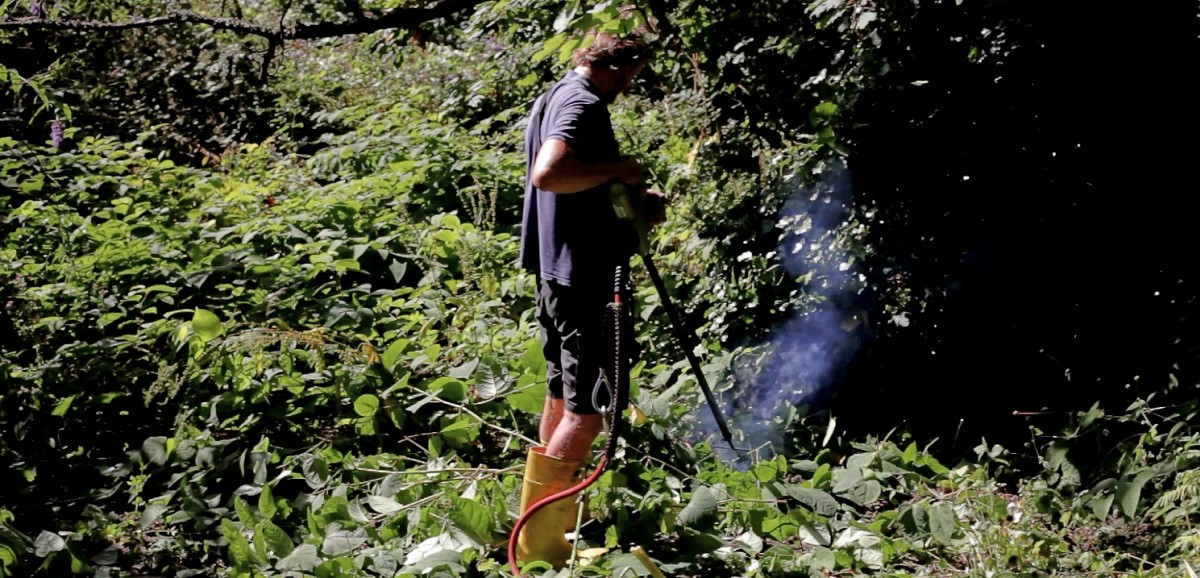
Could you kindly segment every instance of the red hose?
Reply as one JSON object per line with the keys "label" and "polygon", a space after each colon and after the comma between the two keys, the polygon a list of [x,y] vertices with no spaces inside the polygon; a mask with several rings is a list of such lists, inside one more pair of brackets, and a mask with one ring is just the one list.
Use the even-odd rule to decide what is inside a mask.
{"label": "red hose", "polygon": [[520,571],[517,565],[515,550],[519,533],[530,517],[543,507],[558,500],[580,492],[595,482],[605,469],[608,461],[608,455],[603,455],[595,471],[587,478],[575,486],[548,496],[536,502],[523,514],[518,519],[511,533],[508,548],[508,556],[513,577],[520,576]]}

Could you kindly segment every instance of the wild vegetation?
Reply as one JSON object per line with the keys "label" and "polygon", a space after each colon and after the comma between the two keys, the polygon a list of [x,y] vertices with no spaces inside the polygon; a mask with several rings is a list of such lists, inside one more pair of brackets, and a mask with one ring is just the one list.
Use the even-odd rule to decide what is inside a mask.
{"label": "wild vegetation", "polygon": [[[1167,86],[1142,110],[1128,111],[1141,87],[1092,74],[1127,57],[1164,82],[1181,76],[1162,58],[1195,40],[1158,28],[1117,49],[1105,17],[999,2],[696,1],[649,4],[665,26],[659,60],[611,112],[621,143],[672,201],[667,222],[653,233],[654,256],[699,348],[744,454],[725,448],[651,283],[635,258],[639,360],[632,372],[633,415],[617,461],[586,492],[577,563],[559,576],[650,576],[631,549],[641,545],[667,576],[1193,576],[1200,559],[1200,442],[1194,271],[1169,248],[1188,246],[1184,195],[1167,195],[1186,154],[1160,140],[1156,171],[1142,172],[1140,156],[1113,144],[1113,116],[1143,137],[1188,132],[1187,93]],[[454,577],[510,575],[504,545],[518,513],[521,466],[546,390],[533,310],[533,279],[516,267],[526,107],[563,72],[578,31],[612,18],[617,4],[515,0],[413,4],[395,1],[0,1],[0,192],[0,576]],[[122,23],[183,13],[209,19],[107,29],[71,23]],[[315,25],[339,26],[337,33],[297,39],[277,31]],[[533,564],[526,575],[557,575]]]}

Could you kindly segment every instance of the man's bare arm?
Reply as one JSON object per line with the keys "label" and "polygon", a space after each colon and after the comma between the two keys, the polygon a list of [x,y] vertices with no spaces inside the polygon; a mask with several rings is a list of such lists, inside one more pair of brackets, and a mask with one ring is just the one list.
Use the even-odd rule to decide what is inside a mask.
{"label": "man's bare arm", "polygon": [[581,163],[575,156],[567,143],[558,139],[547,139],[541,148],[534,164],[532,175],[533,184],[540,189],[561,194],[571,194],[586,190],[615,179],[629,184],[641,183],[642,178],[640,165],[631,159],[608,163]]}

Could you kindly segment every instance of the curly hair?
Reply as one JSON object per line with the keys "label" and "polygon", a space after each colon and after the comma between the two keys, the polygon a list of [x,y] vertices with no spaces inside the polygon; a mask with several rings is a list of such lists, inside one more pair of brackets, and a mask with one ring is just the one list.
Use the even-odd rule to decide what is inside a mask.
{"label": "curly hair", "polygon": [[584,38],[586,47],[575,51],[572,58],[573,63],[578,66],[605,67],[622,67],[636,64],[649,58],[656,49],[655,43],[657,19],[647,15],[634,5],[625,5],[620,10],[619,20],[630,20],[636,18],[638,23],[626,34],[618,35],[596,28],[591,29]]}

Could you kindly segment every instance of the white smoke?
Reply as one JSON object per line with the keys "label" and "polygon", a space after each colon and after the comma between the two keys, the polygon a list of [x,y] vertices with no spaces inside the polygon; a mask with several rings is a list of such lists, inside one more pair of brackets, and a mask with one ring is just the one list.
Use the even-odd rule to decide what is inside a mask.
{"label": "white smoke", "polygon": [[[813,183],[800,183],[795,177],[786,181],[791,193],[780,211],[778,225],[783,232],[777,253],[780,263],[797,283],[795,288],[802,304],[794,314],[772,329],[768,342],[753,347],[756,353],[730,369],[733,386],[720,397],[737,446],[757,450],[756,455],[763,459],[784,452],[786,429],[792,423],[798,407],[817,400],[837,379],[838,370],[856,353],[859,343],[855,330],[864,317],[850,303],[860,277],[846,238],[853,213],[853,195],[849,172],[839,163],[824,167]],[[747,458],[728,450],[710,411],[702,411],[696,429],[701,439],[710,438],[714,448],[723,459],[733,462]]]}

